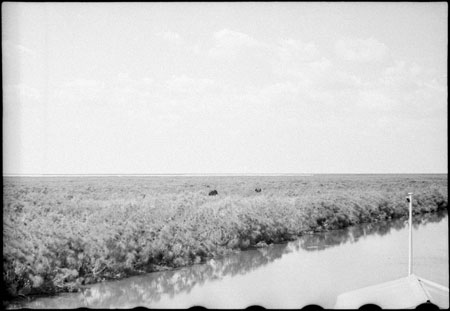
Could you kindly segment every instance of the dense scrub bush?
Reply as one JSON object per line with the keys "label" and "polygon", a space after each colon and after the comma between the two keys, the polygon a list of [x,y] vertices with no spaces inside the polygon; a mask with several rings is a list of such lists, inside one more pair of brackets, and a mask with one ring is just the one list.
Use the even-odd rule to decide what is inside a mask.
{"label": "dense scrub bush", "polygon": [[[4,294],[10,297],[33,294],[76,290],[86,284],[139,273],[169,269],[203,262],[208,258],[228,254],[233,251],[291,240],[302,234],[341,228],[364,222],[374,222],[408,215],[408,206],[404,199],[408,191],[414,192],[414,214],[428,213],[448,208],[447,175],[331,176],[310,177],[195,177],[99,178],[4,178],[3,224],[4,228],[3,272]],[[218,189],[221,195],[208,197],[208,186]],[[257,193],[253,190],[256,184],[264,188],[264,192]]]}

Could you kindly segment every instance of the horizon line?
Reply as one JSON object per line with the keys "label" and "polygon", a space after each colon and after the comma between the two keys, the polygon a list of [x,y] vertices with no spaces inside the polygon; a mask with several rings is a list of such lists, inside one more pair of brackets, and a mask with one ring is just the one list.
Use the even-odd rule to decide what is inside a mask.
{"label": "horizon line", "polygon": [[99,174],[95,173],[81,174],[72,173],[74,174],[53,174],[49,173],[41,174],[3,174],[4,177],[30,177],[73,176],[245,176],[250,175],[254,176],[275,175],[287,176],[290,175],[303,176],[326,175],[397,175],[442,175],[448,174],[448,172],[440,173],[433,172],[423,173],[397,173],[399,172],[391,173],[370,173],[366,172],[364,173],[143,173],[139,174],[127,173],[119,173]]}

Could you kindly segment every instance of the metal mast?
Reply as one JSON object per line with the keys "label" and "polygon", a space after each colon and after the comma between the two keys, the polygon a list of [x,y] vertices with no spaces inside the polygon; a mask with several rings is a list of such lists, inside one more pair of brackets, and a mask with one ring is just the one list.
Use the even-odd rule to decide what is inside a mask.
{"label": "metal mast", "polygon": [[407,200],[409,203],[409,251],[408,270],[408,275],[411,275],[412,273],[412,262],[413,258],[412,254],[413,254],[412,235],[412,192],[411,192],[409,193],[408,194]]}

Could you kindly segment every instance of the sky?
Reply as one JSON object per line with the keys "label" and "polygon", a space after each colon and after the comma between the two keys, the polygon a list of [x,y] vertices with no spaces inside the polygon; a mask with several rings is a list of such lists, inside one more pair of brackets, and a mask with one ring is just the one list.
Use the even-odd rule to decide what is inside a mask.
{"label": "sky", "polygon": [[2,2],[3,117],[3,174],[156,174],[199,173],[448,173],[447,134],[447,86],[448,6],[447,2],[413,3],[240,2],[234,3],[36,3]]}

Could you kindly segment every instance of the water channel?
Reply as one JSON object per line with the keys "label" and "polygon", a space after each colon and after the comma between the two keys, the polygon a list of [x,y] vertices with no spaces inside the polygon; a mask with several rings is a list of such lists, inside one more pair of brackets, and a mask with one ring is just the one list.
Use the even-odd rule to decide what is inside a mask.
{"label": "water channel", "polygon": [[[92,285],[79,293],[67,293],[51,297],[38,298],[21,305],[13,305],[9,307],[44,308],[132,308],[140,306],[151,308],[188,308],[194,306],[202,306],[208,308],[245,308],[252,305],[258,305],[267,308],[301,308],[306,305],[316,304],[326,308],[333,308],[337,295],[344,292],[388,281],[408,275],[408,226],[404,219],[394,221],[364,224],[330,232],[302,236],[298,240],[284,244],[272,245],[266,248],[245,251],[220,259],[210,260],[206,263],[171,271],[160,272]],[[426,215],[414,220],[413,226],[414,274],[448,287],[449,283],[448,238],[448,216],[447,211]]]}

